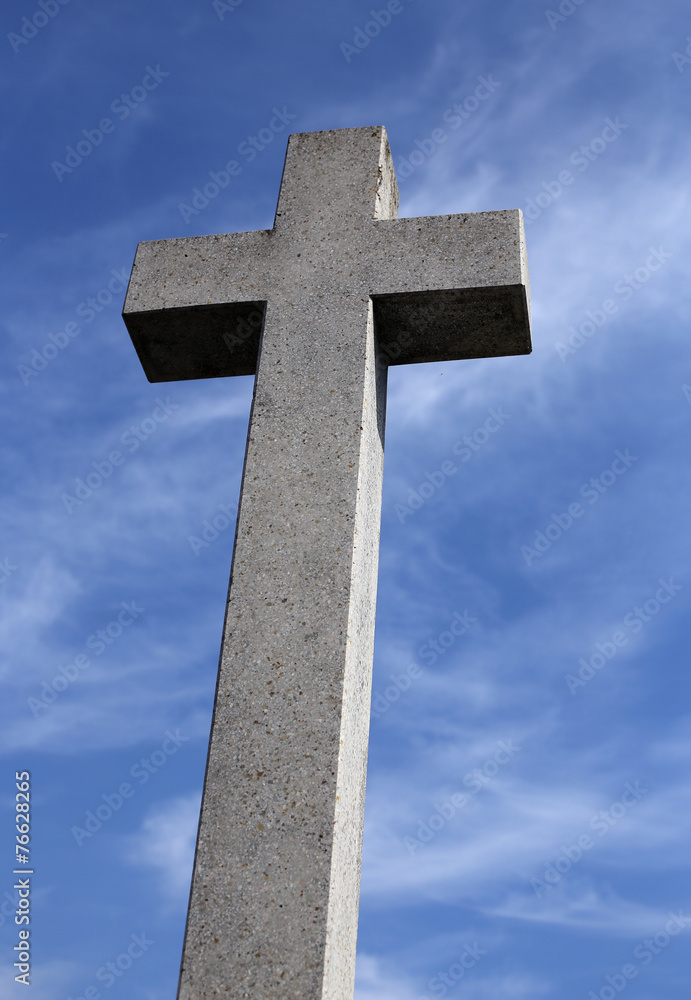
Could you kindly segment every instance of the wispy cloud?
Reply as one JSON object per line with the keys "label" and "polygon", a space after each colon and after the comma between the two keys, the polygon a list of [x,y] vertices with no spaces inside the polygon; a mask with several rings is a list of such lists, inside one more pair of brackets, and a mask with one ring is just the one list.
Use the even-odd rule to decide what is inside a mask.
{"label": "wispy cloud", "polygon": [[166,903],[188,898],[199,817],[200,796],[196,793],[159,803],[151,809],[143,822],[140,830],[129,838],[125,850],[125,858],[133,867],[143,869],[156,877]]}

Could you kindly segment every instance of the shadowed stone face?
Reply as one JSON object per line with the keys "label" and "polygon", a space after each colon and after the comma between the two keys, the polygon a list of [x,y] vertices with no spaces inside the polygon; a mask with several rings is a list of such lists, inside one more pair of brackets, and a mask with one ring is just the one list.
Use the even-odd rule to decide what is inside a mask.
{"label": "shadowed stone face", "polygon": [[256,378],[179,995],[182,1000],[255,997],[270,1000],[349,1000],[353,993],[382,479],[387,364],[527,353],[530,349],[528,279],[521,214],[516,211],[397,220],[398,188],[384,128],[367,128],[291,136],[273,230],[139,244],[123,316],[150,381],[256,374]]}

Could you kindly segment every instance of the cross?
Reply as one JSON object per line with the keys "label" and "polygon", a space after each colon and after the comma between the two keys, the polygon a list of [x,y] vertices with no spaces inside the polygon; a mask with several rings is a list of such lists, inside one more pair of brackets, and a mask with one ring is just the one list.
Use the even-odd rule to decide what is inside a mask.
{"label": "cross", "polygon": [[529,283],[522,216],[520,210],[398,219],[398,191],[385,128],[369,127],[290,136],[273,230],[139,243],[122,316],[150,382],[256,374],[178,999],[351,1000],[353,993],[370,705],[388,365],[530,353]]}

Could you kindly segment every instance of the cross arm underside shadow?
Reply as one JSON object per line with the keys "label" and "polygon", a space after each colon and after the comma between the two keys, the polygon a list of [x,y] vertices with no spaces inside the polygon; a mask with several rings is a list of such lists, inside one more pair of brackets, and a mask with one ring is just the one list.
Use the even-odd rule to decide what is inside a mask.
{"label": "cross arm underside shadow", "polygon": [[530,328],[525,289],[523,285],[496,287],[397,293],[373,297],[375,326],[379,353],[391,364],[409,364],[530,354],[531,348]]}
{"label": "cross arm underside shadow", "polygon": [[203,305],[163,309],[126,315],[126,324],[141,364],[150,382],[176,381],[255,374],[266,306],[265,300],[215,305]]}

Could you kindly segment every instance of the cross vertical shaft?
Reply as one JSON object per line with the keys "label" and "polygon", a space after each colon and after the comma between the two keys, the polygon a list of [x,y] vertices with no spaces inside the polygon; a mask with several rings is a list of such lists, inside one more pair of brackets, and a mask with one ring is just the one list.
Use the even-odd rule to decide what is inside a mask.
{"label": "cross vertical shaft", "polygon": [[[310,254],[295,250],[293,279],[267,304],[253,402],[180,989],[180,1000],[198,1000],[214,996],[346,1000],[353,991],[370,699],[383,458],[386,370],[376,359],[372,303],[366,294],[343,295],[321,263],[317,273]],[[283,186],[276,221],[291,237],[308,225],[310,238],[328,240],[332,226],[343,225],[327,195],[334,180],[369,201],[367,217],[397,204],[393,174],[382,160],[382,138],[354,149],[329,147],[329,158],[312,141],[312,170],[301,170],[299,184]]]}

